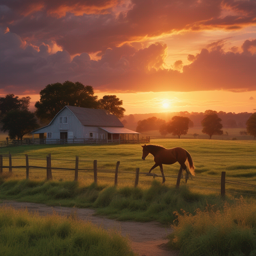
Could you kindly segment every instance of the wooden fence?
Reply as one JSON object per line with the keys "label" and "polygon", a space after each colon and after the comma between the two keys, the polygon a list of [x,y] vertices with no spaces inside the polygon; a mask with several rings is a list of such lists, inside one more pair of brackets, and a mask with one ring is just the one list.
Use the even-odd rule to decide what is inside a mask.
{"label": "wooden fence", "polygon": [[[8,169],[10,174],[11,172],[12,174],[13,168],[25,169],[26,173],[26,179],[29,179],[30,169],[34,168],[35,169],[45,169],[46,171],[46,180],[52,180],[52,171],[53,169],[58,170],[65,170],[74,171],[74,181],[78,181],[79,167],[79,158],[77,155],[75,159],[75,164],[74,168],[52,167],[52,161],[51,154],[49,154],[46,158],[46,166],[37,166],[29,165],[29,156],[25,154],[25,161],[26,165],[22,166],[21,165],[15,166],[12,165],[12,155],[10,154],[8,155],[9,161],[9,165],[4,167],[3,162],[3,155],[0,155],[0,176],[3,172],[3,169]],[[97,183],[98,179],[98,169],[97,160],[93,160],[93,170],[94,182]],[[117,186],[118,184],[118,176],[120,161],[117,161],[115,170],[114,181],[114,185]],[[135,179],[134,186],[137,187],[139,183],[139,177],[140,169],[136,167],[135,172]]]}
{"label": "wooden fence", "polygon": [[[42,166],[30,165],[29,162],[29,156],[25,154],[25,165],[19,165],[13,166],[12,156],[13,155],[9,154],[4,156],[0,154],[0,175],[3,174],[3,169],[8,169],[9,173],[13,173],[13,169],[25,169],[26,179],[29,179],[30,173],[30,169],[44,169],[46,172],[46,180],[52,180],[53,178],[52,174],[52,170],[64,170],[73,171],[74,177],[74,181],[78,181],[79,177],[79,172],[85,169],[79,169],[79,157],[76,155],[74,168],[54,167],[52,165],[52,158],[50,153],[46,158],[46,165]],[[226,172],[222,172],[220,180],[217,178],[196,176],[196,178],[192,178],[203,182],[205,181],[209,182],[213,182],[219,184],[219,191],[222,197],[224,198],[226,194],[226,183],[237,185],[242,185],[248,187],[252,187],[253,189],[252,191],[254,196],[256,196],[256,185],[245,182],[232,180],[226,180]],[[135,172],[134,181],[134,186],[137,187],[139,183],[139,179],[140,175],[144,175],[156,177],[163,177],[161,175],[157,175],[153,173],[152,174],[140,172],[140,168],[134,168]],[[91,169],[86,170],[93,170],[93,179],[96,184],[98,181],[98,161],[94,159]],[[120,161],[117,161],[115,166],[114,175],[114,185],[117,186],[118,184],[118,180]],[[182,171],[180,168],[176,182],[176,188],[179,188],[180,184],[180,181],[182,177]],[[3,165],[3,158],[7,156],[8,165]],[[177,176],[164,176],[169,177],[175,178]],[[214,188],[209,187],[208,189],[214,190]],[[196,187],[197,189],[200,187]]]}
{"label": "wooden fence", "polygon": [[0,141],[0,147],[13,146],[26,145],[30,145],[51,144],[137,144],[141,143],[141,144],[150,142],[150,136],[140,136],[138,139],[136,138],[122,139],[124,138],[110,140],[108,139],[96,139],[90,138],[82,139],[84,138],[64,139],[48,139],[30,138],[26,138],[22,140],[12,140],[6,139],[6,141]]}

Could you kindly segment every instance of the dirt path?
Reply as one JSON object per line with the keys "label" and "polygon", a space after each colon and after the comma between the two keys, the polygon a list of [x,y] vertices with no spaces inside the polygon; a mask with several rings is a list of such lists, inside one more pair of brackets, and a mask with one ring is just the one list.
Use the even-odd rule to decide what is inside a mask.
{"label": "dirt path", "polygon": [[83,220],[88,221],[105,229],[115,229],[121,232],[122,236],[126,236],[130,237],[132,250],[140,256],[177,256],[179,252],[168,250],[165,245],[168,241],[165,237],[172,232],[171,228],[162,227],[156,222],[145,223],[133,222],[122,222],[105,218],[105,217],[94,216],[95,211],[91,209],[70,208],[66,207],[59,207],[57,206],[51,207],[41,204],[29,203],[25,202],[3,201],[0,205],[10,206],[16,209],[28,209],[29,212],[37,212],[38,214],[43,216],[51,214],[54,212],[58,213],[60,215],[67,216],[75,213],[78,218]]}

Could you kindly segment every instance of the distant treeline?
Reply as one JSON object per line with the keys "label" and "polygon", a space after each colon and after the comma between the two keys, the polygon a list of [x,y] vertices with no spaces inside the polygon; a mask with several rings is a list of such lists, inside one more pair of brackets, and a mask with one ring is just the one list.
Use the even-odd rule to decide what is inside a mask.
{"label": "distant treeline", "polygon": [[[167,121],[171,120],[173,116],[179,116],[188,117],[193,123],[194,127],[201,127],[201,122],[204,117],[204,112],[192,112],[190,113],[186,111],[182,112],[162,113],[138,114],[125,115],[122,120],[123,124],[128,128],[133,129],[135,130],[139,121],[153,117]],[[246,122],[252,114],[247,112],[237,113],[227,112],[219,111],[221,112],[217,112],[219,118],[221,118],[223,127],[226,128],[245,128],[246,126]]]}

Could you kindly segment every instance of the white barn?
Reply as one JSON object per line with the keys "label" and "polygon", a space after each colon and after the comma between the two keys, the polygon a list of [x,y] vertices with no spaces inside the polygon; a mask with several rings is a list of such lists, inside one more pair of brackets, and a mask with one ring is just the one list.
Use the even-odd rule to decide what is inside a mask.
{"label": "white barn", "polygon": [[111,142],[122,143],[134,143],[147,142],[144,138],[142,139],[139,133],[125,128],[119,119],[114,115],[110,114],[106,111],[101,109],[94,109],[71,106],[65,106],[52,120],[48,125],[32,132],[32,134],[39,134],[39,139],[40,143],[54,144],[59,143],[107,143]]}

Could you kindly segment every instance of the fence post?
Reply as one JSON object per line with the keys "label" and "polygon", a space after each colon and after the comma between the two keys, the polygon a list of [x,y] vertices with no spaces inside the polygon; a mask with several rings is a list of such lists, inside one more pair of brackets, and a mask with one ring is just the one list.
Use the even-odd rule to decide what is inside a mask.
{"label": "fence post", "polygon": [[27,154],[25,155],[26,157],[26,179],[29,179],[29,159]]}
{"label": "fence post", "polygon": [[97,160],[94,160],[93,164],[94,168],[94,183],[98,184],[97,183]]}
{"label": "fence post", "polygon": [[118,161],[116,165],[115,176],[115,186],[117,186],[118,180],[118,170],[120,163],[120,161]]}
{"label": "fence post", "polygon": [[136,172],[135,183],[135,187],[137,187],[139,180],[139,174],[140,168],[136,168]]}
{"label": "fence post", "polygon": [[50,153],[48,157],[47,155],[47,180],[51,180],[52,179],[51,164],[51,155]]}
{"label": "fence post", "polygon": [[224,199],[225,195],[225,176],[226,172],[222,172],[221,175],[221,195]]}
{"label": "fence post", "polygon": [[182,176],[182,166],[179,171],[176,184],[176,188],[179,188],[181,176]]}
{"label": "fence post", "polygon": [[78,168],[79,162],[79,158],[80,157],[76,156],[75,170],[75,181],[78,181]]}
{"label": "fence post", "polygon": [[9,171],[11,174],[12,170],[12,157],[10,153],[9,154]]}
{"label": "fence post", "polygon": [[2,168],[3,164],[3,158],[1,154],[0,157],[0,174],[2,174],[3,170],[3,166]]}

